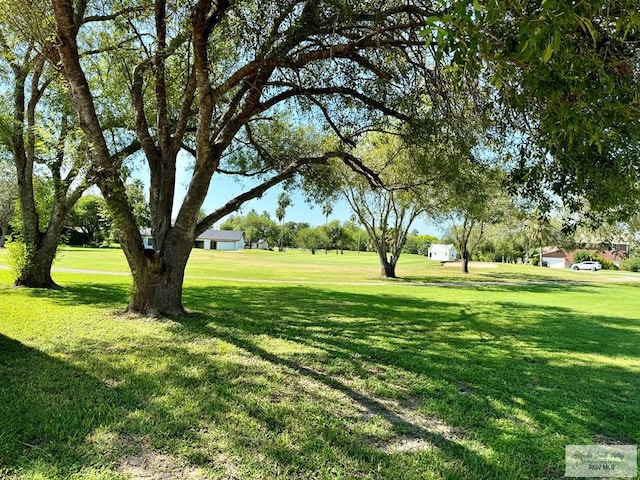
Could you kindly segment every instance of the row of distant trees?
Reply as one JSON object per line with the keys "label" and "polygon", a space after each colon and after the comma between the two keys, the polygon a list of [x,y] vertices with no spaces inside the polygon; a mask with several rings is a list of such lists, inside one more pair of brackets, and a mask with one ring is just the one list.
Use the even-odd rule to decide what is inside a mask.
{"label": "row of distant trees", "polygon": [[[244,215],[233,215],[221,224],[221,230],[243,230],[247,242],[262,239],[267,240],[270,246],[282,246],[286,248],[299,248],[309,250],[312,254],[321,251],[333,251],[340,254],[343,250],[369,252],[376,251],[375,246],[371,240],[366,229],[360,226],[354,218],[344,222],[337,220],[328,221],[325,225],[313,226],[305,222],[285,222],[280,224],[274,220],[268,212],[259,213],[252,210]],[[420,235],[416,230],[407,235],[407,241],[404,247],[404,252],[426,255],[428,248],[432,243],[437,242],[437,238],[429,235]]]}
{"label": "row of distant trees", "polygon": [[[440,217],[446,227],[441,239],[428,235],[421,235],[407,226],[406,237],[399,253],[427,255],[429,246],[436,242],[453,243],[460,253],[462,242],[466,240],[469,259],[504,262],[523,262],[534,256],[541,246],[552,245],[570,249],[576,248],[579,238],[596,237],[600,240],[625,237],[633,240],[632,234],[636,227],[633,222],[625,227],[607,225],[594,232],[581,228],[576,231],[567,231],[560,216],[550,218],[541,216],[514,201],[505,201],[510,197],[503,197],[501,202],[493,202],[482,218],[459,214],[459,209],[446,211],[447,215]],[[333,250],[337,253],[344,250],[377,252],[376,243],[355,215],[348,221],[327,220],[333,209],[330,201],[321,206],[327,218],[325,225],[313,226],[308,223],[286,221],[286,209],[292,204],[289,196],[283,192],[278,199],[273,217],[267,210],[261,213],[251,209],[247,214],[232,214],[222,223],[221,229],[243,230],[247,242],[265,239],[273,249],[302,248],[312,252]],[[78,200],[65,220],[60,242],[71,245],[98,245],[119,242],[119,231],[102,196],[87,193]],[[9,169],[0,181],[0,221],[3,231],[1,242],[10,231],[15,239],[22,235],[15,185]],[[141,181],[137,180],[127,183],[127,194],[131,200],[138,223],[144,227],[150,227],[150,216],[147,197]],[[47,219],[47,211],[52,208],[53,194],[50,183],[43,179],[36,179],[37,205],[41,219]],[[394,231],[388,228],[386,232],[385,250],[392,251]],[[638,250],[632,241],[632,254]],[[478,194],[477,184],[473,192]],[[377,195],[383,195],[384,191],[378,191]]]}
{"label": "row of distant trees", "polygon": [[[119,242],[120,232],[111,214],[103,197],[99,195],[85,194],[78,199],[62,221],[59,243],[71,245],[83,245],[96,246]],[[22,241],[24,234],[15,182],[9,170],[7,175],[0,183],[0,225],[3,229],[0,233],[0,242],[4,241],[6,237]],[[137,220],[142,227],[150,227],[150,219],[148,199],[141,181],[137,180],[131,182],[126,185],[128,195],[131,200]],[[54,197],[50,182],[43,178],[36,177],[37,191],[35,198],[37,215],[43,224],[41,228],[46,227]]]}
{"label": "row of distant trees", "polygon": [[[583,248],[586,239],[597,239],[605,244],[608,239],[627,238],[631,240],[631,257],[640,253],[640,246],[629,233],[633,226],[605,225],[596,230],[581,228],[567,230],[560,216],[548,218],[535,216],[535,212],[529,212],[512,205],[510,209],[494,222],[476,226],[468,235],[469,258],[473,260],[513,263],[523,263],[536,257],[541,246],[555,246],[569,250]],[[266,211],[260,213],[252,209],[246,215],[238,214],[232,216],[220,225],[222,229],[243,230],[246,241],[266,239],[270,246],[305,249],[313,253],[320,251],[334,251],[339,254],[342,250],[376,252],[376,247],[369,234],[354,218],[344,222],[337,220],[328,221],[325,225],[313,226],[305,222],[278,222]],[[401,253],[427,256],[429,247],[435,243],[451,243],[460,251],[460,237],[465,225],[461,222],[450,222],[444,229],[440,238],[432,235],[421,234],[415,229],[408,231]],[[391,248],[389,241],[385,248]]]}

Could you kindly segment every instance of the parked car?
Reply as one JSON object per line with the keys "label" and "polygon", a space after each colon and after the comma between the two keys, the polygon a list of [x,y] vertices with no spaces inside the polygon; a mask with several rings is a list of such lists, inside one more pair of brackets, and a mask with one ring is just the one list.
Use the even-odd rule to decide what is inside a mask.
{"label": "parked car", "polygon": [[583,261],[574,265],[571,267],[575,270],[589,270],[594,271],[601,270],[602,266],[600,262],[596,261]]}

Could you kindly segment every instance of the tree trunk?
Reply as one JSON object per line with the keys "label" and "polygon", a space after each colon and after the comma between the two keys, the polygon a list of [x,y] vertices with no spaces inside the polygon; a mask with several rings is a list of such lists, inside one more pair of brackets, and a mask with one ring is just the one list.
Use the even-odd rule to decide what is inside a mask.
{"label": "tree trunk", "polygon": [[8,229],[7,229],[6,225],[2,224],[0,224],[0,248],[4,248],[5,244],[5,237]]}
{"label": "tree trunk", "polygon": [[57,250],[57,243],[58,237],[52,238],[46,235],[37,246],[32,248],[26,245],[25,257],[22,261],[15,284],[15,286],[34,288],[60,288],[51,277],[51,269]]}
{"label": "tree trunk", "polygon": [[171,255],[165,255],[163,259],[155,252],[147,250],[149,256],[145,256],[145,261],[139,265],[132,266],[133,288],[130,301],[126,312],[155,317],[165,316],[172,317],[183,315],[187,313],[182,304],[182,292],[184,276],[188,255],[181,252],[175,252]]}
{"label": "tree trunk", "polygon": [[281,220],[281,230],[279,239],[278,244],[278,250],[279,252],[283,252],[285,251],[284,242],[284,227]]}
{"label": "tree trunk", "polygon": [[393,258],[390,262],[387,257],[387,253],[383,251],[378,251],[379,258],[381,267],[381,276],[387,278],[396,278],[396,274],[395,272],[397,260]]}
{"label": "tree trunk", "polygon": [[462,262],[461,260],[462,265],[461,269],[461,273],[466,274],[470,273],[468,267],[469,259],[465,251],[465,255],[462,256]]}
{"label": "tree trunk", "polygon": [[396,278],[395,267],[395,265],[387,261],[383,261],[385,262],[381,262],[381,276],[385,277],[386,278]]}

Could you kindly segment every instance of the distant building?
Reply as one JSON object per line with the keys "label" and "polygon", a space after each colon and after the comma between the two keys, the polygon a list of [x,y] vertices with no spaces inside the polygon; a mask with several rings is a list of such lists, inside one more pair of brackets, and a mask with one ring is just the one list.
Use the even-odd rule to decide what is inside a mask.
{"label": "distant building", "polygon": [[453,244],[432,244],[428,249],[428,258],[438,261],[455,261],[457,258],[457,252]]}
{"label": "distant building", "polygon": [[[245,245],[242,231],[226,230],[217,230],[211,229],[204,232],[197,237],[194,243],[194,248],[210,250],[223,250],[230,251],[243,249]],[[150,228],[144,228],[140,230],[145,248],[154,248],[154,238]]]}
{"label": "distant building", "polygon": [[267,240],[265,239],[259,239],[258,241],[254,241],[249,244],[245,245],[245,249],[246,248],[265,250],[269,250],[269,244]]}
{"label": "distant building", "polygon": [[543,265],[552,268],[565,268],[569,266],[573,262],[573,258],[572,253],[558,247],[550,246],[542,248],[542,257]]}
{"label": "distant building", "polygon": [[596,254],[618,266],[622,260],[628,258],[630,245],[625,242],[618,242],[614,243],[603,243],[599,244],[593,243],[583,243],[575,250],[567,250],[553,246],[544,247],[542,250],[542,259],[545,265],[551,268],[565,268],[574,263],[573,255],[578,251],[588,251]]}

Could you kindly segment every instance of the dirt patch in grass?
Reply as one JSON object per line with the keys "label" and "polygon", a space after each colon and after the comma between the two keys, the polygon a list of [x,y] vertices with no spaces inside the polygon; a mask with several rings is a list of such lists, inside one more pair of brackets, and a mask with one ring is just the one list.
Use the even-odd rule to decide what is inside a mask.
{"label": "dirt patch in grass", "polygon": [[[137,453],[123,456],[119,459],[117,469],[119,473],[127,475],[133,480],[204,480],[210,478],[202,469],[190,465],[185,461],[172,455],[155,451],[143,442],[139,446]],[[224,478],[231,479],[238,478],[230,472],[234,469],[224,468],[229,472]],[[128,437],[123,440],[130,444],[134,442],[133,438]]]}
{"label": "dirt patch in grass", "polygon": [[422,451],[443,446],[444,442],[459,441],[464,438],[465,432],[463,428],[451,426],[432,416],[425,416],[418,411],[419,399],[404,399],[400,401],[388,399],[372,399],[368,401],[361,399],[358,402],[365,418],[381,417],[392,425],[395,432],[391,437],[383,441],[376,442],[376,447],[389,454],[398,453]]}
{"label": "dirt patch in grass", "polygon": [[597,434],[593,436],[593,441],[595,445],[621,445],[634,444],[635,442],[631,440],[627,440],[618,438],[612,438],[604,435]]}

